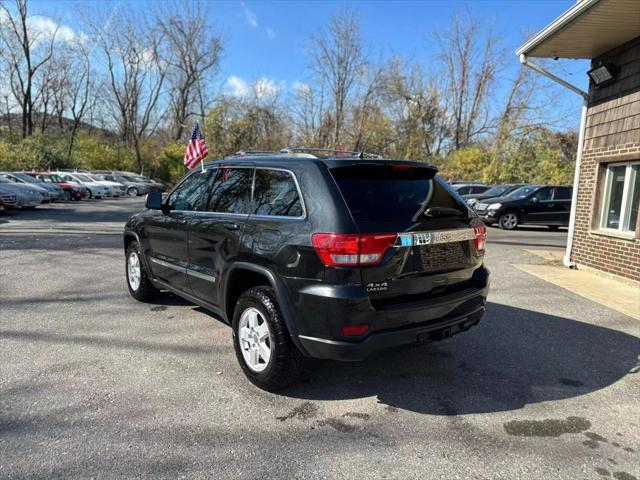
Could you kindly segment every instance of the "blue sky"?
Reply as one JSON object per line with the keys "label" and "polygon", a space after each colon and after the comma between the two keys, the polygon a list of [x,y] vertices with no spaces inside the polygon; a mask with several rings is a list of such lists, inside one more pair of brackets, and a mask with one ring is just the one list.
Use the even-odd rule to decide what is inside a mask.
{"label": "blue sky", "polygon": [[[507,50],[508,69],[502,75],[510,76],[520,67],[514,52],[528,34],[535,33],[574,4],[576,0],[485,0],[361,1],[243,1],[203,1],[209,23],[225,37],[225,49],[220,80],[223,85],[231,76],[246,82],[265,77],[287,89],[296,82],[306,80],[308,58],[305,53],[310,35],[325,23],[330,15],[344,9],[356,11],[360,15],[363,38],[384,58],[394,54],[428,65],[435,57],[433,34],[435,30],[447,28],[455,11],[462,12],[466,9],[493,27],[502,37]],[[78,4],[71,1],[41,1],[30,3],[31,14],[50,16],[77,31],[80,24],[77,17]],[[582,61],[561,61],[556,70],[566,79],[582,88],[586,87],[586,63]],[[137,15],[144,15],[148,6],[157,6],[158,1],[118,1],[118,5]],[[579,109],[580,101],[568,92],[558,91],[565,101]],[[94,1],[83,4],[91,8],[104,8],[116,3]]]}

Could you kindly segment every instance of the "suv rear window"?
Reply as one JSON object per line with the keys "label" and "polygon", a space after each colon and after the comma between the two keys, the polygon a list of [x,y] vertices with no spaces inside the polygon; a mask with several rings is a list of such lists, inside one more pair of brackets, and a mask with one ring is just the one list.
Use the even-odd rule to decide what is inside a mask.
{"label": "suv rear window", "polygon": [[361,223],[405,221],[409,223],[427,208],[436,206],[454,208],[467,215],[467,207],[450,193],[446,186],[434,178],[435,172],[430,168],[388,164],[368,165],[355,165],[333,168],[331,172],[355,221]]}

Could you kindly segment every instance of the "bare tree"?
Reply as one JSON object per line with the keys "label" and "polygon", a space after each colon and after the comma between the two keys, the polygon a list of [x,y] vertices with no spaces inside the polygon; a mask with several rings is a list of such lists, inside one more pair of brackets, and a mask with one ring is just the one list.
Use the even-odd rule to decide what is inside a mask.
{"label": "bare tree", "polygon": [[323,148],[332,147],[331,142],[333,121],[332,117],[328,117],[327,104],[327,97],[322,84],[315,88],[310,84],[306,83],[299,83],[294,88],[290,104],[291,119],[295,129],[295,143],[298,145]]}
{"label": "bare tree", "polygon": [[206,100],[212,80],[218,68],[223,47],[222,40],[206,23],[206,16],[202,14],[202,5],[199,0],[184,0],[172,9],[171,13],[166,14],[166,8],[156,14],[156,22],[167,40],[167,80],[169,84],[169,97],[173,140],[180,140],[183,135],[186,122],[194,113],[203,118],[207,105]]}
{"label": "bare tree", "polygon": [[138,170],[143,173],[144,165],[141,150],[143,141],[154,133],[162,116],[157,114],[161,104],[161,95],[166,78],[167,64],[162,55],[164,37],[161,31],[143,23],[120,12],[113,11],[107,21],[107,27],[97,27],[94,22],[91,27],[96,44],[104,58],[106,65],[110,98],[115,108],[115,119],[121,140],[135,152]]}
{"label": "bare tree", "polygon": [[312,61],[312,68],[326,86],[332,97],[333,105],[334,124],[333,141],[335,148],[339,147],[345,120],[346,104],[356,85],[357,80],[367,62],[363,50],[363,43],[360,36],[359,20],[353,12],[343,11],[332,16],[327,27],[312,36],[310,54]]}
{"label": "bare tree", "polygon": [[0,54],[7,65],[9,73],[11,90],[22,111],[22,137],[25,138],[33,133],[34,96],[33,91],[34,76],[41,67],[51,60],[54,50],[54,44],[58,28],[47,39],[43,32],[36,32],[28,26],[28,15],[27,0],[16,0],[16,14],[12,12],[5,3],[0,3],[0,11],[3,15],[5,20],[0,27],[0,40],[2,44]]}
{"label": "bare tree", "polygon": [[452,137],[452,148],[456,150],[466,145],[476,137],[489,132],[493,126],[490,106],[491,94],[496,81],[496,75],[501,67],[499,59],[503,57],[496,34],[469,14],[464,18],[456,14],[449,31],[436,33],[436,37],[441,50],[440,57],[443,64],[443,71],[446,88],[447,107],[450,113],[450,126]]}
{"label": "bare tree", "polygon": [[393,131],[396,138],[395,143],[395,155],[401,158],[412,158],[423,159],[440,155],[444,144],[449,138],[448,119],[439,85],[436,81],[427,77],[422,67],[417,64],[409,68],[405,66],[400,58],[395,58],[385,67],[386,74],[383,87],[383,101],[393,124]]}

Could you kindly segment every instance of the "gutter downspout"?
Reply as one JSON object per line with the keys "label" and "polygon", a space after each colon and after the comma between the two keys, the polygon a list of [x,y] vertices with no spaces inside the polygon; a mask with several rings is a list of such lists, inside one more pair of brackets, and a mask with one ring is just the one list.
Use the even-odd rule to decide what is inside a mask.
{"label": "gutter downspout", "polygon": [[536,64],[532,63],[524,54],[520,54],[520,60],[521,64],[530,68],[540,74],[548,78],[583,97],[583,101],[579,131],[575,169],[572,194],[572,200],[569,223],[567,244],[563,262],[564,266],[570,268],[575,268],[575,264],[571,260],[571,254],[575,229],[575,223],[577,207],[577,199],[580,173],[583,150],[586,125],[586,120],[589,96],[586,92],[560,78]]}

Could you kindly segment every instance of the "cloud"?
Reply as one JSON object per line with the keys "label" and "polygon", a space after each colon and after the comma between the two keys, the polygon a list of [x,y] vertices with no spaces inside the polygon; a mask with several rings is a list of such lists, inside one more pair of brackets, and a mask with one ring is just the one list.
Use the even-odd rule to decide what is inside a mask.
{"label": "cloud", "polygon": [[306,93],[310,92],[311,88],[310,85],[304,82],[296,81],[294,81],[292,85],[293,91],[296,93]]}
{"label": "cloud", "polygon": [[34,44],[46,41],[50,41],[55,34],[55,40],[66,43],[70,43],[76,39],[76,34],[70,27],[56,23],[55,21],[48,17],[35,15],[27,18],[27,25],[30,33],[34,39]]}
{"label": "cloud", "polygon": [[276,82],[274,79],[266,77],[262,77],[257,80],[253,82],[253,92],[256,98],[260,100],[270,98],[278,94],[282,90],[284,86],[284,82]]}
{"label": "cloud", "polygon": [[245,18],[246,23],[250,26],[254,28],[258,27],[258,23],[257,18],[254,12],[250,10],[244,1],[240,1],[240,4],[242,8]]}
{"label": "cloud", "polygon": [[266,32],[267,36],[270,40],[273,40],[276,36],[276,31],[271,28],[266,28]]}
{"label": "cloud", "polygon": [[229,94],[233,96],[242,98],[248,96],[250,89],[248,84],[245,80],[240,77],[236,76],[230,76],[227,80],[225,84],[224,90]]}
{"label": "cloud", "polygon": [[232,75],[227,80],[224,86],[224,90],[226,94],[239,98],[246,98],[251,96],[258,100],[268,100],[279,94],[285,87],[286,83],[283,81],[278,81],[272,78],[266,77],[261,77],[250,83],[238,76]]}

